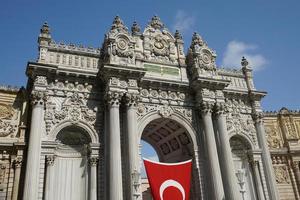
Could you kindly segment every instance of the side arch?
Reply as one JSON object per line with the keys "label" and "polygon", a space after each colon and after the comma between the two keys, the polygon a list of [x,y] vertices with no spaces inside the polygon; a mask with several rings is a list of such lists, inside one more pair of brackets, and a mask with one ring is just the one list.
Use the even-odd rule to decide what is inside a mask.
{"label": "side arch", "polygon": [[242,132],[241,134],[237,134],[234,130],[232,131],[231,131],[228,133],[229,137],[229,141],[234,137],[236,137],[240,139],[247,144],[248,144],[251,150],[254,150],[256,145],[254,144],[249,135],[246,134],[248,133]]}
{"label": "side arch", "polygon": [[97,143],[99,142],[99,138],[98,135],[94,129],[87,123],[81,120],[75,123],[73,121],[69,120],[64,120],[56,125],[50,133],[48,137],[48,140],[52,141],[56,141],[55,140],[57,136],[60,131],[67,127],[73,126],[78,127],[84,130],[89,136],[91,140],[91,143]]}

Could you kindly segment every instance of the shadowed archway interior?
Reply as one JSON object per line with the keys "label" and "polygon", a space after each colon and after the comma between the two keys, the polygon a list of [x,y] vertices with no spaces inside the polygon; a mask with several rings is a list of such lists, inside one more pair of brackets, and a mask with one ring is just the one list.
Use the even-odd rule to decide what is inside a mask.
{"label": "shadowed archway interior", "polygon": [[153,146],[157,153],[159,158],[159,161],[172,163],[173,162],[179,162],[187,160],[193,158],[193,144],[191,139],[188,133],[185,128],[175,121],[170,119],[165,118],[162,118],[151,121],[145,128],[142,135],[142,139]]}

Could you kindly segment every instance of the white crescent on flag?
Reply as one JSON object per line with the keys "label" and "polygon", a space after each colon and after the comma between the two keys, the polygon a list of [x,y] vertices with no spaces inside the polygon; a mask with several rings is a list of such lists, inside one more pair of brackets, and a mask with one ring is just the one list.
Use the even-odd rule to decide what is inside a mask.
{"label": "white crescent on flag", "polygon": [[[190,200],[190,192],[191,174],[192,160],[176,163],[164,163],[152,161],[144,158],[144,162],[149,182],[151,189],[152,196],[154,200],[165,200],[169,199],[174,200]],[[174,189],[166,191],[169,187],[173,187]]]}
{"label": "white crescent on flag", "polygon": [[170,180],[167,180],[161,184],[160,189],[160,196],[161,200],[163,200],[163,194],[165,189],[167,189],[167,188],[172,186],[178,189],[178,191],[179,189],[182,195],[182,199],[185,200],[185,192],[183,186],[178,182],[174,180],[168,179]]}

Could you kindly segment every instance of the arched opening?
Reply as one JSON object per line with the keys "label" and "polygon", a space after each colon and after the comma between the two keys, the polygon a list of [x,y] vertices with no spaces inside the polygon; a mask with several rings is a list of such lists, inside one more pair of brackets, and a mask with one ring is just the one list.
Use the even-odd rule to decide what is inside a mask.
{"label": "arched opening", "polygon": [[[172,163],[185,161],[191,159],[195,160],[194,157],[194,145],[191,137],[187,130],[180,124],[174,120],[167,118],[160,118],[154,120],[147,124],[142,133],[141,152],[143,157],[149,158],[149,159],[167,163]],[[145,173],[142,168],[142,190],[143,200],[148,200],[152,199],[150,190]],[[191,199],[196,199],[196,194],[194,193],[197,181],[196,169],[192,170],[191,195]]]}
{"label": "arched opening", "polygon": [[88,181],[89,177],[88,158],[88,145],[91,141],[91,140],[88,134],[84,129],[74,126],[70,126],[65,128],[64,128],[57,134],[56,139],[57,145],[54,153],[55,157],[55,161],[53,167],[55,174],[51,185],[52,187],[51,199],[63,200],[67,199],[78,200],[83,200],[88,199]]}
{"label": "arched opening", "polygon": [[232,152],[232,154],[235,170],[238,186],[240,193],[240,199],[245,200],[253,200],[257,199],[256,192],[255,188],[254,175],[252,167],[250,163],[249,154],[250,149],[251,151],[251,146],[246,139],[243,138],[239,136],[233,136],[230,140],[230,144]]}

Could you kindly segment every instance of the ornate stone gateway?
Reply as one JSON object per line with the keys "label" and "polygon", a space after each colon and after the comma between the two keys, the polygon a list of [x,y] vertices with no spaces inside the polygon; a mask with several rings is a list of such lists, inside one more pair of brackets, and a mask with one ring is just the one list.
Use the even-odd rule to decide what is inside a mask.
{"label": "ornate stone gateway", "polygon": [[[251,67],[244,57],[241,63],[241,70],[220,69],[215,65],[216,54],[197,33],[193,34],[191,46],[185,56],[182,36],[177,30],[174,35],[168,31],[157,16],[153,17],[143,32],[135,21],[130,32],[117,15],[104,39],[101,49],[56,43],[51,37],[49,25],[43,24],[39,38],[39,57],[37,62],[28,62],[27,72],[32,109],[24,193],[24,200],[48,199],[74,199],[141,200],[142,196],[140,173],[141,167],[141,157],[138,149],[141,140],[147,141],[157,152],[161,162],[176,162],[193,158],[192,187],[192,199],[239,200],[243,199],[272,200],[278,199],[275,178],[265,136],[261,113],[260,100],[266,93],[256,90],[253,83]],[[8,135],[13,134],[13,129],[5,120],[13,115],[9,107],[0,104],[0,128],[4,130],[0,134]],[[6,165],[0,163],[0,181]]]}

